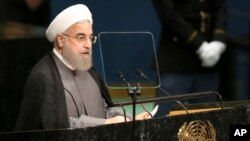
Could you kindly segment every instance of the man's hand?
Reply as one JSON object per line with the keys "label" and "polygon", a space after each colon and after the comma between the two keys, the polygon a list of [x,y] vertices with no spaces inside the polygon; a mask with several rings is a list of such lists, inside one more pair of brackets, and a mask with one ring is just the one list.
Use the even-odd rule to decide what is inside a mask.
{"label": "man's hand", "polygon": [[[106,119],[105,124],[109,124],[118,123],[125,122],[125,117],[123,116],[116,116],[108,119]],[[137,115],[136,116],[136,120],[142,120],[149,119],[152,117],[148,114],[150,113],[144,112],[142,113],[141,113]],[[132,121],[130,119],[126,118],[127,121]]]}
{"label": "man's hand", "polygon": [[142,113],[141,113],[137,115],[136,116],[136,120],[141,120],[150,119],[151,118],[149,114],[150,113],[144,112]]}
{"label": "man's hand", "polygon": [[[111,124],[116,123],[125,122],[125,117],[123,116],[116,116],[108,119],[106,119],[105,124]],[[126,119],[127,121],[131,121],[127,118]]]}

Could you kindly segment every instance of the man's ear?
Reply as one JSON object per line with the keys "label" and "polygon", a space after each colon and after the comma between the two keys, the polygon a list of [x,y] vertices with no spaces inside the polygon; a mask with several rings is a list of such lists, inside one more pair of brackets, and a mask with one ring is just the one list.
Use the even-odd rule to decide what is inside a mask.
{"label": "man's ear", "polygon": [[58,48],[63,48],[64,44],[64,40],[65,41],[62,35],[57,35],[56,38],[56,40]]}

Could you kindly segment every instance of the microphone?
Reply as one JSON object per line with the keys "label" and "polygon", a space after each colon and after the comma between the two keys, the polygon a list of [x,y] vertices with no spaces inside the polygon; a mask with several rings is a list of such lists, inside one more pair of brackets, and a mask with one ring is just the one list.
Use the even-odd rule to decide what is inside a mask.
{"label": "microphone", "polygon": [[117,75],[119,79],[120,79],[127,85],[129,94],[133,93],[130,83],[126,81],[126,80],[123,73],[119,70],[118,72],[117,70]]}
{"label": "microphone", "polygon": [[[141,77],[142,77],[147,80],[149,81],[156,86],[158,85],[152,80],[145,75],[142,70],[138,69],[136,69],[136,74],[137,74]],[[188,111],[184,104],[180,101],[176,100],[173,100],[180,105],[182,108],[183,106],[184,111],[185,109],[186,114],[188,114]],[[169,96],[172,94],[170,94],[162,88],[160,86],[159,88],[165,95]]]}
{"label": "microphone", "polygon": [[[125,82],[128,88],[129,90],[130,88],[130,83],[127,82],[125,78],[123,73],[121,71],[117,71],[117,77],[123,81],[124,82]],[[127,122],[127,117],[126,112],[122,104],[121,107],[122,107],[124,116],[125,122]]]}
{"label": "microphone", "polygon": [[131,95],[134,97],[132,97],[133,101],[133,124],[135,121],[135,105],[136,97],[135,99],[134,95],[131,94],[133,94],[133,91],[129,82],[127,82],[125,78],[123,73],[119,70],[118,72],[117,70],[117,75],[119,79],[120,79],[127,85],[129,94]]}
{"label": "microphone", "polygon": [[126,83],[126,85],[130,85],[129,84],[126,80],[123,73],[121,71],[117,71],[117,75],[119,79],[120,79]]}
{"label": "microphone", "polygon": [[127,85],[129,94],[133,95],[132,94],[135,92],[136,92],[138,96],[141,92],[140,88],[140,84],[138,83],[137,82],[137,87],[130,86],[132,85],[126,80],[124,75],[121,71],[117,71],[117,75],[119,79],[120,79]]}
{"label": "microphone", "polygon": [[[136,92],[136,95],[139,94],[140,92],[140,86],[138,82],[138,87],[135,89],[131,87],[130,83],[126,81],[124,74],[119,70],[118,72],[117,70],[117,74],[118,78],[122,80],[127,85],[129,94],[132,95],[133,103],[133,121],[135,121],[135,106],[136,96],[134,94],[134,92]],[[143,109],[152,117],[151,113],[143,106],[145,105],[142,105]],[[134,89],[135,91],[133,91]]]}

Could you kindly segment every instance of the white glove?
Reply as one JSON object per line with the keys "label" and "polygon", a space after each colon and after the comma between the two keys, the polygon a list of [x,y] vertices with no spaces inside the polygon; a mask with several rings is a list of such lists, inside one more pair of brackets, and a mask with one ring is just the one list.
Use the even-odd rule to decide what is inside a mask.
{"label": "white glove", "polygon": [[216,48],[221,55],[224,51],[225,51],[226,47],[225,43],[224,43],[220,41],[211,41],[209,44],[210,46],[214,46],[215,50]]}
{"label": "white glove", "polygon": [[204,67],[212,67],[219,61],[220,57],[220,55],[224,52],[226,47],[225,44],[219,41],[213,41],[209,43],[205,42],[204,41],[198,50],[197,49],[197,54],[198,54],[202,62],[202,64],[200,64]]}
{"label": "white glove", "polygon": [[208,47],[208,42],[204,41],[200,46],[198,50],[195,52],[200,56],[202,53],[202,51],[203,53],[206,47],[207,45]]}

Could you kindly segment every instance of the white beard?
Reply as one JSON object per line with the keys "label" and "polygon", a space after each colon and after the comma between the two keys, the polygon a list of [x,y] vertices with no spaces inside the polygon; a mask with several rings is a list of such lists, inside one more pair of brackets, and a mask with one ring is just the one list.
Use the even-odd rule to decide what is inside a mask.
{"label": "white beard", "polygon": [[89,56],[87,56],[83,54],[76,54],[72,51],[71,47],[67,46],[65,46],[62,55],[70,64],[78,70],[82,71],[87,70],[89,70],[92,66],[92,57],[91,50]]}

